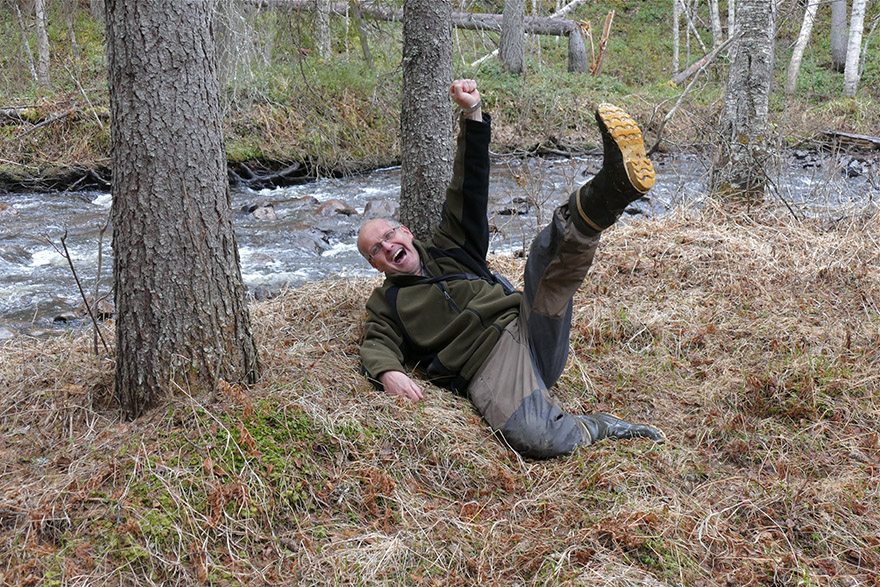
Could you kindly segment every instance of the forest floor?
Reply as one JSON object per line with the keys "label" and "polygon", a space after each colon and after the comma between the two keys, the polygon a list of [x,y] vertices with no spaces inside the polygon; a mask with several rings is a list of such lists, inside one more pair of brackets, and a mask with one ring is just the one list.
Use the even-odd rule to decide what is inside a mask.
{"label": "forest floor", "polygon": [[[4,585],[692,585],[877,585],[880,552],[880,218],[852,215],[837,222],[799,220],[769,207],[742,210],[709,202],[655,219],[632,221],[607,231],[593,267],[576,298],[570,362],[556,392],[563,405],[573,412],[607,411],[663,428],[669,441],[607,441],[551,461],[523,460],[495,439],[468,400],[432,387],[417,406],[375,392],[358,373],[357,351],[366,298],[376,279],[317,282],[250,306],[264,369],[260,382],[248,389],[223,384],[212,397],[193,397],[183,389],[165,405],[133,423],[122,420],[113,399],[113,355],[95,354],[90,333],[41,340],[21,336],[0,345],[0,582]],[[491,262],[511,278],[521,274],[522,259],[498,257]],[[112,323],[102,331],[112,348]]]}

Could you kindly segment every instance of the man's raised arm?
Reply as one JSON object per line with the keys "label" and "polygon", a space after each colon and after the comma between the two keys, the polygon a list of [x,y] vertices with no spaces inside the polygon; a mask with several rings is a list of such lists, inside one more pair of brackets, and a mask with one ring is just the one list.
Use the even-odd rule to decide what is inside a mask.
{"label": "man's raised arm", "polygon": [[434,244],[443,249],[463,249],[474,259],[484,263],[489,246],[489,224],[486,217],[489,195],[489,141],[491,137],[491,120],[488,114],[483,113],[480,93],[474,80],[465,79],[454,81],[449,89],[449,94],[462,111],[461,127],[456,140],[455,159],[452,169],[452,179],[446,191],[446,200],[443,206],[443,216],[434,237]]}

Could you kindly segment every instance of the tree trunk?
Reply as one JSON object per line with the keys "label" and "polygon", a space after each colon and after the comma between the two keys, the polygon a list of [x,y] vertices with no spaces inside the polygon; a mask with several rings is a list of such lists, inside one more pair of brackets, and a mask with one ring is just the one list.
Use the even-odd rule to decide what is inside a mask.
{"label": "tree trunk", "polygon": [[[737,33],[736,10],[736,0],[728,0],[728,39],[734,39]],[[737,50],[740,44],[736,42],[731,44],[728,53],[728,62],[731,63],[735,60]]]}
{"label": "tree trunk", "polygon": [[37,73],[34,57],[30,47],[26,27],[19,7],[16,3],[12,3],[15,9],[23,46],[24,48],[30,73],[35,83],[39,83],[39,77]]}
{"label": "tree trunk", "polygon": [[318,55],[323,59],[329,58],[331,53],[330,14],[330,0],[315,0],[315,44],[317,48]]}
{"label": "tree trunk", "polygon": [[369,44],[369,39],[364,22],[363,12],[359,4],[354,4],[351,11],[355,24],[358,37],[360,42],[363,58],[371,71],[374,67],[374,65]]}
{"label": "tree trunk", "polygon": [[62,7],[63,12],[66,14],[66,22],[68,37],[74,52],[74,56],[77,63],[80,59],[80,52],[74,26],[74,21],[76,16],[77,0],[64,0]]}
{"label": "tree trunk", "polygon": [[48,26],[45,8],[45,0],[35,0],[34,7],[36,24],[37,42],[37,71],[40,85],[46,86],[50,86],[50,50],[48,34]]}
{"label": "tree trunk", "polygon": [[844,72],[847,53],[848,36],[847,31],[847,0],[831,0],[831,47],[832,69],[838,72]]}
{"label": "tree trunk", "polygon": [[713,48],[718,46],[722,41],[723,34],[721,22],[719,5],[718,0],[708,0],[712,28],[713,44]]}
{"label": "tree trunk", "polygon": [[681,2],[684,0],[673,0],[673,61],[672,65],[674,74],[680,70],[680,32],[681,10]]}
{"label": "tree trunk", "polygon": [[569,33],[568,58],[568,62],[567,71],[571,73],[584,73],[590,70],[590,64],[587,58],[584,37],[579,26]]}
{"label": "tree trunk", "polygon": [[403,87],[401,117],[401,197],[400,219],[420,240],[429,237],[440,219],[443,196],[451,176],[452,156],[452,134],[448,86],[452,80],[452,65],[451,0],[405,0],[403,26]]}
{"label": "tree trunk", "polygon": [[864,36],[864,42],[861,53],[861,60],[859,68],[859,76],[863,75],[864,73],[866,59],[868,52],[869,41],[875,30],[880,19],[880,13],[874,17],[870,31]]}
{"label": "tree trunk", "polygon": [[505,0],[502,21],[502,30],[500,48],[501,58],[505,71],[516,74],[522,74],[525,69],[524,44],[525,32],[524,28],[525,8],[525,0]]}
{"label": "tree trunk", "polygon": [[797,80],[803,57],[806,46],[809,40],[817,12],[820,0],[809,0],[805,10],[805,13],[800,32],[794,47],[787,75],[785,90],[785,95],[794,95],[796,88]]}
{"label": "tree trunk", "polygon": [[89,0],[89,7],[90,13],[93,19],[98,22],[103,22],[104,18],[104,0]]}
{"label": "tree trunk", "polygon": [[746,198],[750,201],[762,199],[766,182],[767,148],[767,124],[773,67],[775,30],[773,0],[743,0],[738,5],[737,30],[741,37],[741,48],[736,51],[736,60],[731,63],[721,124],[720,152],[713,168],[713,186],[716,193]]}
{"label": "tree trunk", "polygon": [[859,69],[861,44],[862,36],[864,29],[864,20],[866,5],[866,0],[853,0],[852,6],[849,36],[844,74],[843,95],[849,97],[854,97],[857,92],[858,83],[860,75]]}
{"label": "tree trunk", "polygon": [[117,344],[116,395],[126,415],[132,419],[158,403],[164,394],[179,390],[192,394],[216,390],[221,380],[233,383],[255,381],[259,367],[241,275],[231,212],[222,130],[214,45],[211,35],[211,2],[161,0],[134,3],[123,0],[106,0],[106,13],[112,131],[113,202],[112,209]]}

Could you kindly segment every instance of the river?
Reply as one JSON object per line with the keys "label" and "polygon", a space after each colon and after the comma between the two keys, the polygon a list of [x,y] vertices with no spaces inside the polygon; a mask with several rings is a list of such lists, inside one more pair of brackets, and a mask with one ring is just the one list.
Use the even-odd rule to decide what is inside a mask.
{"label": "river", "polygon": [[[108,294],[112,285],[112,264],[109,229],[101,236],[109,214],[111,195],[98,192],[0,193],[0,340],[22,335],[42,336],[82,327],[83,318],[72,319],[82,299],[67,260],[62,254],[62,236],[78,276],[89,295],[95,292],[100,250],[102,258],[98,296]],[[396,205],[399,198],[399,168],[388,168],[357,176],[321,179],[308,184],[262,191],[232,189],[232,207],[244,281],[255,298],[279,288],[327,278],[366,277],[374,272],[358,255],[354,241],[365,207],[385,201]],[[489,250],[496,252],[522,249],[568,193],[599,169],[600,157],[587,156],[573,159],[497,158],[492,168],[489,221],[495,228]],[[783,200],[797,215],[843,214],[872,207],[880,200],[880,168],[876,155],[831,157],[793,151],[779,167],[769,199]],[[628,212],[653,217],[679,205],[700,205],[709,161],[695,154],[654,156],[657,182],[648,199],[640,201]],[[350,216],[317,214],[317,206],[332,199],[340,199],[358,213]],[[269,202],[276,217],[260,220],[246,210]]]}

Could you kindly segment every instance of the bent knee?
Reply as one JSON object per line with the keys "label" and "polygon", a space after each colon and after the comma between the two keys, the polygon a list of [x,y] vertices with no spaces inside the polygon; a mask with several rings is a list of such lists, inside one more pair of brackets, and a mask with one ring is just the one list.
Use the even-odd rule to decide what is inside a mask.
{"label": "bent knee", "polygon": [[574,416],[565,412],[549,401],[542,390],[537,390],[527,397],[499,432],[508,445],[522,455],[531,458],[546,459],[571,453],[578,445],[590,443],[584,438],[583,427]]}

